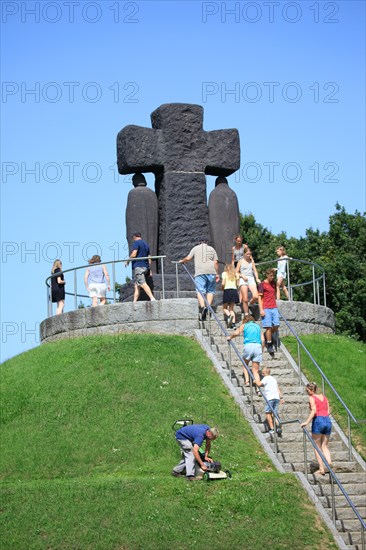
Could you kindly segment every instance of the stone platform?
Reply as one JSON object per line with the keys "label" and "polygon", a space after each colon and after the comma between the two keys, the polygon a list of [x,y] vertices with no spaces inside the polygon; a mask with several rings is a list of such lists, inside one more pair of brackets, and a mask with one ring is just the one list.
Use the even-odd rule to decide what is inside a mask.
{"label": "stone platform", "polygon": [[[125,302],[116,304],[76,310],[46,319],[40,324],[40,339],[42,343],[64,339],[103,334],[115,335],[121,333],[145,333],[176,334],[192,336],[195,329],[199,328],[198,315],[198,307],[196,298],[175,298],[149,302]],[[294,302],[278,301],[279,309],[299,335],[304,334],[334,333],[335,325],[334,313],[326,307],[303,302]],[[281,336],[289,335],[289,331],[283,321],[281,321],[280,332]],[[220,320],[223,320],[222,306],[214,307]],[[236,309],[239,318],[240,310],[238,305]]]}
{"label": "stone platform", "polygon": [[197,298],[179,299],[161,300],[135,303],[127,302],[91,308],[85,308],[50,317],[42,322],[40,326],[40,339],[42,343],[64,339],[104,334],[115,335],[122,333],[147,333],[176,334],[188,336],[193,336],[194,330],[199,327],[198,320]]}
{"label": "stone platform", "polygon": [[[335,316],[333,311],[329,308],[319,305],[315,305],[307,302],[291,301],[293,302],[278,300],[277,302],[279,310],[291,325],[298,335],[306,334],[333,333],[335,332]],[[285,323],[281,319],[280,330],[282,336],[286,336],[291,334]]]}

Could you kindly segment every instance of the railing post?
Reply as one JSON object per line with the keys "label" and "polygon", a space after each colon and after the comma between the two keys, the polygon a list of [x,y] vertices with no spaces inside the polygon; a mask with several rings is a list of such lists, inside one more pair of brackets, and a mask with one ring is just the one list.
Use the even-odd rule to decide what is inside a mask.
{"label": "railing post", "polygon": [[362,550],[365,550],[365,530],[362,524],[361,525],[361,538]]}
{"label": "railing post", "polygon": [[229,341],[228,343],[229,348],[228,351],[228,356],[229,372],[230,382],[232,378],[232,367],[231,350],[231,346]]}
{"label": "railing post", "polygon": [[325,277],[325,273],[323,273],[323,295],[324,305],[326,308],[326,286]]}
{"label": "railing post", "polygon": [[274,445],[275,455],[278,460],[278,446],[277,433],[277,429],[276,420],[274,415],[272,415],[273,417],[274,434]]}
{"label": "railing post", "polygon": [[77,310],[77,277],[77,273],[75,268],[74,273],[74,309]]}
{"label": "railing post", "polygon": [[332,515],[332,520],[335,525],[336,523],[336,515],[335,498],[334,483],[333,476],[334,475],[330,474],[331,488],[331,497]]}
{"label": "railing post", "polygon": [[347,412],[348,435],[349,454],[349,461],[352,461],[352,451],[351,432],[351,421],[350,416]]}
{"label": "railing post", "polygon": [[175,266],[176,270],[176,288],[177,298],[179,298],[179,282],[178,267],[178,263],[177,261]]}
{"label": "railing post", "polygon": [[162,256],[161,260],[161,264],[162,282],[162,298],[164,301],[165,297],[165,288],[164,271],[164,259]]}
{"label": "railing post", "polygon": [[320,292],[319,281],[316,281],[317,291],[317,304],[320,305]]}
{"label": "railing post", "polygon": [[315,268],[313,264],[312,268],[313,280],[313,293],[314,295],[313,300],[315,306],[316,304],[316,294],[315,277]]}
{"label": "railing post", "polygon": [[307,479],[308,476],[308,469],[307,456],[306,437],[305,431],[303,429],[303,443],[304,461],[304,472]]}
{"label": "railing post", "polygon": [[112,273],[113,291],[113,302],[115,305],[116,301],[116,293],[115,286],[116,282],[115,271],[115,263],[113,263],[112,266]]}
{"label": "railing post", "polygon": [[287,261],[288,273],[288,284],[289,300],[292,301],[292,291],[290,279],[290,262]]}
{"label": "railing post", "polygon": [[254,418],[254,407],[253,390],[253,386],[252,379],[250,379],[250,396],[251,414],[252,418]]}
{"label": "railing post", "polygon": [[299,341],[297,340],[298,355],[298,359],[299,377],[299,385],[301,388],[302,384],[301,367],[301,353]]}
{"label": "railing post", "polygon": [[50,280],[50,287],[47,287],[47,307],[48,317],[52,316],[52,300],[51,279]]}

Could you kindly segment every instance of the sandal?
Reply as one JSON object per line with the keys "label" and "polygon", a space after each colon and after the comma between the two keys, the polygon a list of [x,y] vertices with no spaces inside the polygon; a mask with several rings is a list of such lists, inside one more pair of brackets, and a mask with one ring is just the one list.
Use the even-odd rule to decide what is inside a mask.
{"label": "sandal", "polygon": [[314,473],[314,475],[320,475],[324,476],[325,475],[325,471],[323,470],[318,469],[318,471],[317,469]]}
{"label": "sandal", "polygon": [[245,382],[244,385],[244,387],[249,387],[250,385],[250,383],[249,382]]}

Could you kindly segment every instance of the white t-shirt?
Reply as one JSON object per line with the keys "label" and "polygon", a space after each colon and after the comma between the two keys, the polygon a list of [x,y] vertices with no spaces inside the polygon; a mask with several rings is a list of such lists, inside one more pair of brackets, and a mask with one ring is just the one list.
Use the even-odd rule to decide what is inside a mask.
{"label": "white t-shirt", "polygon": [[265,396],[267,400],[276,399],[280,399],[279,391],[278,386],[276,379],[272,376],[270,375],[266,375],[261,381],[264,388]]}

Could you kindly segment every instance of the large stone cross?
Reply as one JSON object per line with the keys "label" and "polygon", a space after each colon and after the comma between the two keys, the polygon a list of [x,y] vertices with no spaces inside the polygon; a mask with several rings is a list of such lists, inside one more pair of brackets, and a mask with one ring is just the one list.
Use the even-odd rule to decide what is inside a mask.
{"label": "large stone cross", "polygon": [[196,245],[201,237],[209,237],[209,231],[205,174],[217,176],[228,176],[240,167],[240,156],[239,135],[237,129],[220,130],[205,132],[203,128],[203,108],[197,104],[163,104],[151,114],[152,129],[133,125],[127,126],[120,131],[117,138],[118,171],[122,174],[153,172],[156,176],[155,187],[159,205],[158,255],[167,254],[171,261],[187,255],[192,246]]}

